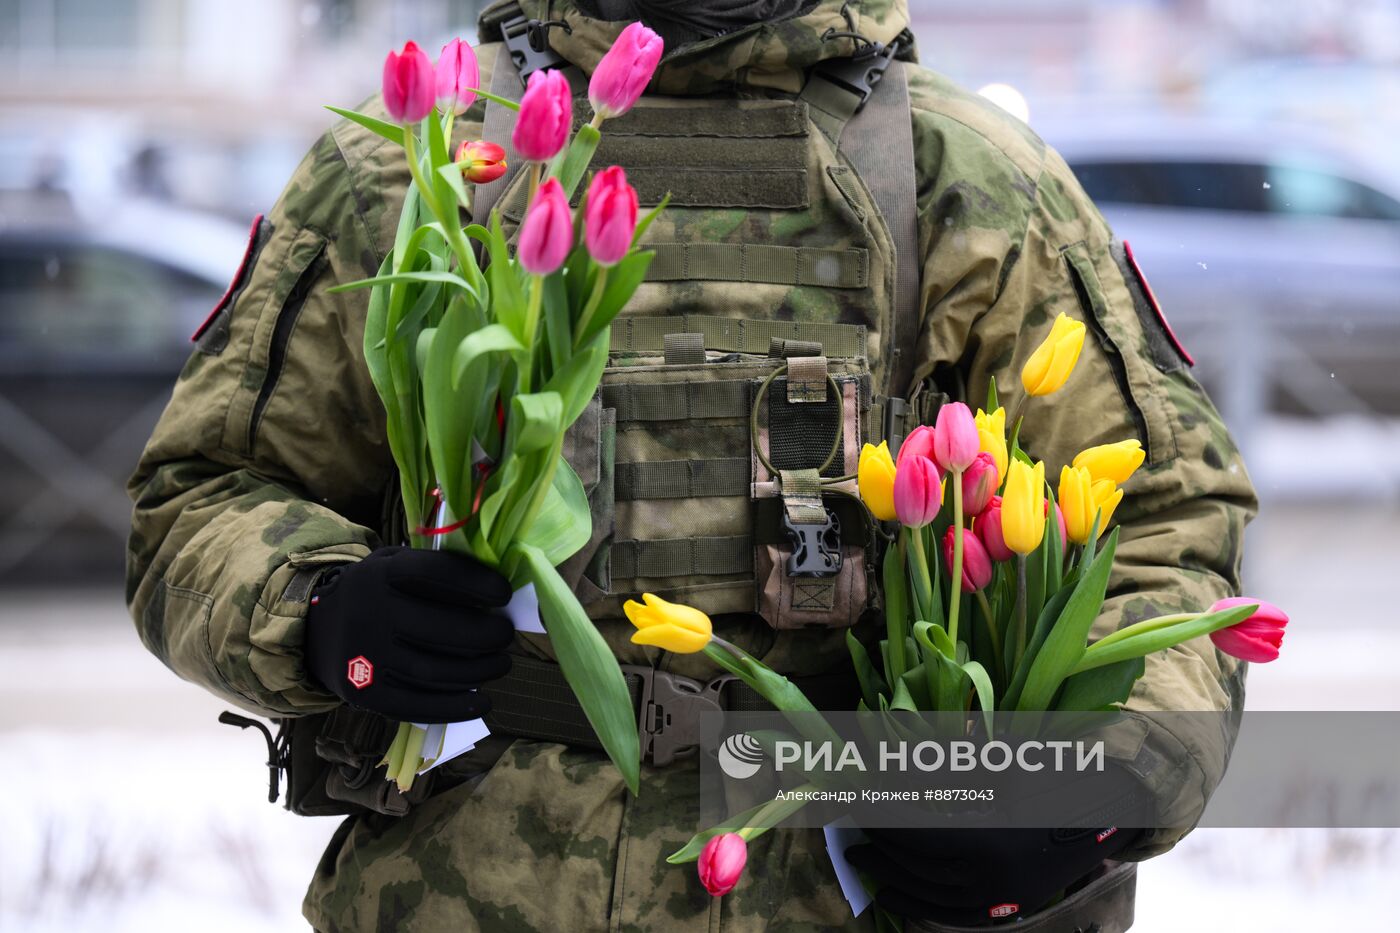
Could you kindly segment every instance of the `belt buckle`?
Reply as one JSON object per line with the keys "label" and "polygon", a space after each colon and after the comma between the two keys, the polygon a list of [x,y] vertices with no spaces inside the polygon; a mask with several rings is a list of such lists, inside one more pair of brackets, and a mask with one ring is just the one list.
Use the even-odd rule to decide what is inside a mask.
{"label": "belt buckle", "polygon": [[705,712],[723,712],[722,692],[727,683],[737,678],[731,675],[722,675],[704,683],[692,678],[641,665],[623,665],[623,673],[639,677],[643,681],[638,713],[638,732],[642,759],[654,766],[663,767],[696,750],[700,743],[700,717]]}

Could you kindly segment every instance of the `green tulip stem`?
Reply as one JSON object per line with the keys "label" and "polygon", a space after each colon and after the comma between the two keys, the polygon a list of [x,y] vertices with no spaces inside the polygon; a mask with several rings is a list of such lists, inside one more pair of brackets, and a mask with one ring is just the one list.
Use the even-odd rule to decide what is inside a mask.
{"label": "green tulip stem", "polygon": [[434,191],[423,175],[419,160],[417,141],[415,134],[410,126],[404,126],[404,147],[410,173],[413,181],[417,188],[420,199],[428,205],[430,211],[438,220],[442,220],[443,212],[437,202]]}
{"label": "green tulip stem", "polygon": [[540,184],[543,170],[543,163],[537,162],[531,162],[530,167],[527,208],[533,203]]}
{"label": "green tulip stem", "polygon": [[396,776],[396,782],[400,793],[406,793],[411,789],[418,770],[422,763],[422,752],[426,734],[425,729],[409,724],[409,730],[402,764]]}
{"label": "green tulip stem", "polygon": [[[887,643],[891,670],[889,672],[891,682],[896,680],[909,668],[906,654],[907,614],[908,606],[895,606],[887,597],[886,604]],[[894,558],[901,573],[907,565],[907,549],[906,540],[903,535],[898,535],[895,544],[896,551]]]}
{"label": "green tulip stem", "polygon": [[574,342],[574,350],[577,352],[604,294],[609,271],[609,267],[601,266],[598,271],[592,291],[581,314],[575,331]]}
{"label": "green tulip stem", "polygon": [[432,188],[423,175],[419,161],[416,136],[409,126],[404,128],[404,148],[412,179],[418,191],[419,198],[428,206],[429,210],[439,223],[444,235],[464,274],[471,270],[473,280],[480,280],[480,273],[477,269],[475,257],[463,233],[455,200],[451,210],[439,203]]}
{"label": "green tulip stem", "polygon": [[1116,631],[1095,642],[1089,646],[1088,650],[1099,648],[1142,634],[1164,628],[1178,623],[1192,620],[1200,617],[1204,613],[1179,613],[1140,621]]}
{"label": "green tulip stem", "polygon": [[995,618],[984,590],[977,590],[975,594],[986,620],[992,645],[995,664],[999,670],[1002,666],[1002,639],[997,627]]}
{"label": "green tulip stem", "polygon": [[386,779],[394,779],[402,765],[403,757],[408,738],[408,732],[412,728],[410,723],[401,721],[398,725],[395,737],[386,754],[383,762],[386,766]]}
{"label": "green tulip stem", "polygon": [[595,113],[589,124],[590,127],[595,130],[600,130],[602,125],[606,118],[604,117],[602,113]]}
{"label": "green tulip stem", "polygon": [[1025,650],[1027,635],[1027,562],[1026,555],[1017,555],[1017,599],[1016,604],[1017,626],[1014,660],[1018,663]]}
{"label": "green tulip stem", "polygon": [[953,563],[949,588],[949,637],[955,648],[958,640],[959,613],[962,600],[963,540],[963,507],[962,470],[953,470],[951,478],[953,487],[954,511],[954,546]]}
{"label": "green tulip stem", "polygon": [[[531,274],[530,279],[530,293],[528,299],[522,344],[532,354],[536,346],[536,336],[543,299],[544,276]],[[518,394],[528,394],[529,391],[533,366],[523,364],[520,368]]]}
{"label": "green tulip stem", "polygon": [[932,614],[932,585],[929,572],[929,567],[923,540],[922,529],[903,528],[900,533],[905,535],[911,546],[912,552],[911,566],[919,619],[921,621],[930,621]]}

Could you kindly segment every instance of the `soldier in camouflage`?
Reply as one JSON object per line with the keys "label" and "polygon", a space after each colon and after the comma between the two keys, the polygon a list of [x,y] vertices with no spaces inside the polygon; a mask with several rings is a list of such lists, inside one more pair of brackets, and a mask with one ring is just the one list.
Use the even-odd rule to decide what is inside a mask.
{"label": "soldier in camouflage", "polygon": [[[1021,442],[1053,470],[1090,445],[1138,437],[1148,460],[1126,487],[1118,562],[1095,638],[1153,614],[1200,610],[1237,591],[1243,531],[1256,499],[1234,443],[1176,347],[1132,261],[1060,158],[1020,122],[913,62],[905,0],[770,0],[707,4],[630,0],[521,0],[494,5],[482,18],[482,85],[519,97],[501,27],[522,13],[541,49],[588,74],[628,20],[641,16],[665,32],[670,50],[637,110],[609,124],[597,164],[622,163],[647,204],[670,192],[673,202],[648,235],[657,261],[613,332],[614,354],[600,401],[572,432],[568,454],[590,489],[595,538],[570,566],[578,594],[623,662],[700,679],[714,676],[702,655],[676,657],[630,644],[619,604],[645,589],[709,610],[723,635],[794,678],[842,669],[847,628],[874,640],[879,628],[865,620],[869,541],[842,539],[848,573],[824,588],[796,591],[781,575],[786,544],[760,527],[776,469],[817,466],[830,444],[832,424],[782,407],[795,396],[771,387],[763,432],[772,462],[751,457],[748,406],[774,359],[818,351],[841,390],[840,453],[831,475],[853,472],[860,443],[897,432],[899,399],[924,418],[942,392],[977,403],[993,376],[1011,408],[1021,388],[1015,376],[1061,311],[1088,324],[1090,334],[1074,377],[1053,404],[1037,405]],[[249,256],[228,297],[199,338],[129,487],[136,506],[128,557],[128,601],[143,643],[178,675],[253,713],[303,722],[344,707],[305,663],[310,585],[323,570],[356,562],[403,536],[382,410],[362,359],[366,291],[332,294],[331,286],[373,275],[391,246],[409,177],[400,149],[343,122],[316,143],[270,215],[255,226]],[[422,800],[356,807],[334,834],[303,903],[316,930],[871,930],[870,912],[856,921],[840,894],[819,832],[777,830],[750,843],[747,878],[726,898],[709,898],[692,873],[664,862],[695,831],[699,804],[694,759],[644,765],[636,799],[597,748],[508,734],[500,729]],[[906,81],[913,164],[907,201],[918,282],[907,321],[898,314],[897,230],[881,216],[878,176],[863,177],[846,152],[862,140],[841,130],[851,115],[809,83],[822,66],[897,43]],[[1233,734],[1180,736],[1143,721],[1128,764],[1158,802],[1158,825],[1121,857],[1136,861],[1167,851],[1194,825],[1224,770]],[[1245,668],[1202,639],[1150,657],[1128,710],[1241,710]],[[1033,923],[1036,930],[1125,929],[1131,921],[1131,867],[1117,866]],[[519,634],[511,651],[520,663],[549,661],[548,638]],[[506,179],[494,199],[510,225],[519,221],[522,184]],[[480,137],[488,108],[481,100],[455,125],[458,139]]]}

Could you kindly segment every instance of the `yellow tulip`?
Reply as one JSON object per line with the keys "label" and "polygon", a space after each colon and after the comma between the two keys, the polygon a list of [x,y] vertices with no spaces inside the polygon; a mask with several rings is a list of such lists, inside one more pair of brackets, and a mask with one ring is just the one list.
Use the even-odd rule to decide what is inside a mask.
{"label": "yellow tulip", "polygon": [[1119,488],[1110,480],[1098,480],[1093,483],[1091,492],[1094,502],[1094,507],[1099,517],[1099,535],[1102,536],[1107,529],[1116,509],[1121,502],[1124,495],[1123,490]]}
{"label": "yellow tulip", "polygon": [[628,619],[637,629],[630,639],[634,644],[654,646],[676,653],[689,654],[701,651],[712,639],[712,622],[706,614],[692,607],[671,603],[648,593],[643,595],[644,605],[633,600],[627,601],[623,608]]}
{"label": "yellow tulip", "polygon": [[1087,542],[1093,526],[1095,508],[1092,496],[1092,480],[1087,470],[1066,466],[1061,471],[1058,489],[1058,502],[1065,520],[1067,536],[1073,543],[1082,545]]}
{"label": "yellow tulip", "polygon": [[1004,406],[989,414],[979,409],[974,417],[979,437],[979,449],[990,454],[994,459],[998,473],[998,486],[1006,479],[1009,456],[1005,430],[1006,412]]}
{"label": "yellow tulip", "polygon": [[896,470],[896,465],[889,451],[887,442],[882,441],[878,447],[868,444],[862,448],[858,466],[858,486],[861,498],[873,516],[879,521],[892,521],[896,519],[893,492]]}
{"label": "yellow tulip", "polygon": [[1145,460],[1145,453],[1139,440],[1135,438],[1115,443],[1097,446],[1085,450],[1075,457],[1073,463],[1073,467],[1087,469],[1095,481],[1108,480],[1117,485],[1123,485]]}
{"label": "yellow tulip", "polygon": [[1001,517],[1003,538],[1008,548],[1021,555],[1030,554],[1042,543],[1046,521],[1044,465],[1041,461],[1032,467],[1019,460],[1012,460],[1002,501]]}
{"label": "yellow tulip", "polygon": [[1030,396],[1043,396],[1058,391],[1064,384],[1075,367],[1085,340],[1086,330],[1084,323],[1072,319],[1062,313],[1057,317],[1050,334],[1031,356],[1022,371],[1022,384]]}

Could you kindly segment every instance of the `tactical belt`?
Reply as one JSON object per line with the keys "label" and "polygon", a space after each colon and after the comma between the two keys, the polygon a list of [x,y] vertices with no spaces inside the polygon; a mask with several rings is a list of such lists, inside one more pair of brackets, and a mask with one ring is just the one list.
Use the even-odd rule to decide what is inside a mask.
{"label": "tactical belt", "polygon": [[[665,766],[696,749],[700,742],[700,716],[704,712],[773,710],[772,704],[730,674],[705,682],[645,666],[625,665],[621,666],[637,717],[642,759],[655,766]],[[510,674],[487,685],[493,708],[485,720],[494,733],[596,749],[603,747],[557,663],[515,656]],[[841,669],[827,674],[791,678],[818,709],[843,710],[854,709],[859,697],[857,680],[850,669]]]}

